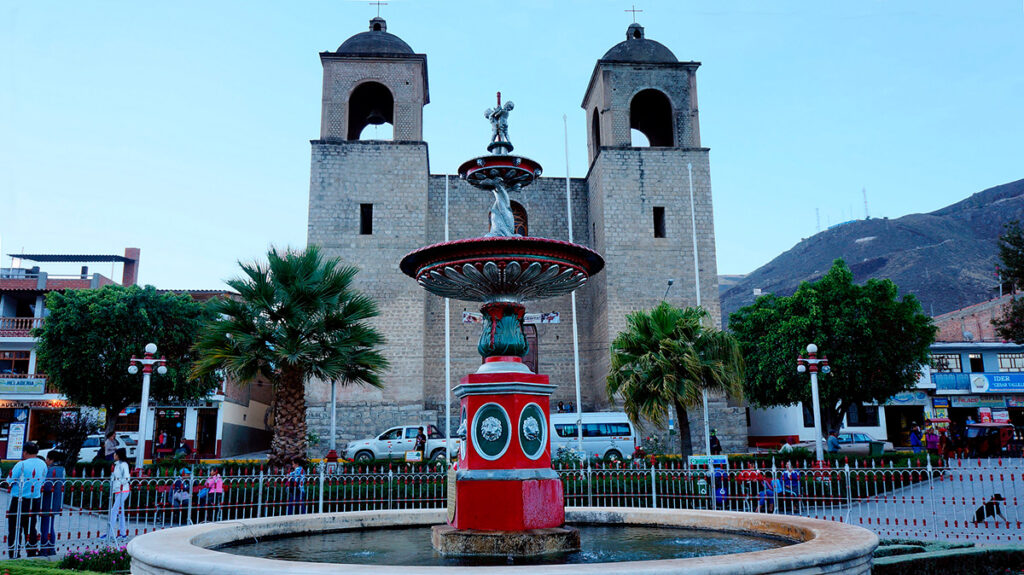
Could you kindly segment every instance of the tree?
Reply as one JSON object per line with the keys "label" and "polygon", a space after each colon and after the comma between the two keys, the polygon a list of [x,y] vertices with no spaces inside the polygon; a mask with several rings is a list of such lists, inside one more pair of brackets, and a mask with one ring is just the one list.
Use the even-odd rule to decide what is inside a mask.
{"label": "tree", "polygon": [[621,397],[624,409],[635,424],[643,418],[663,429],[671,407],[676,411],[680,433],[680,452],[685,455],[692,451],[687,409],[702,405],[704,390],[733,397],[741,395],[744,366],[738,343],[731,335],[709,327],[709,314],[701,307],[680,309],[663,302],[649,312],[639,311],[627,316],[627,329],[618,335],[611,345],[611,366],[606,390],[610,399]]}
{"label": "tree", "polygon": [[[1012,221],[1006,224],[1004,234],[999,237],[999,255],[1003,265],[1000,270],[1001,281],[1009,282],[1015,286],[1024,286],[1024,231],[1018,221]],[[996,329],[996,333],[1002,338],[1019,344],[1024,342],[1024,299],[1015,297],[1004,306],[1002,316],[991,320]]]}
{"label": "tree", "polygon": [[270,250],[267,263],[257,262],[241,265],[243,276],[226,283],[239,293],[238,297],[219,301],[213,306],[218,318],[206,326],[195,348],[201,357],[192,370],[197,378],[221,372],[234,382],[248,382],[260,375],[272,384],[275,392],[273,433],[270,464],[281,465],[306,457],[306,410],[304,392],[306,382],[313,378],[345,384],[356,383],[381,387],[380,376],[389,364],[377,349],[385,342],[383,336],[366,322],[378,314],[376,303],[351,287],[358,268],[340,265],[339,259],[325,259],[316,245],[301,252]]}
{"label": "tree", "polygon": [[851,405],[885,401],[897,393],[911,388],[918,379],[922,365],[927,363],[936,330],[913,294],[897,300],[897,286],[888,279],[870,279],[863,285],[854,284],[852,273],[842,260],[836,260],[830,271],[815,283],[804,282],[792,296],[765,295],[730,316],[730,328],[739,340],[747,364],[746,396],[755,406],[764,407],[792,405],[798,402],[811,406],[810,377],[796,372],[796,360],[807,344],[815,343],[822,354],[829,356],[831,373],[818,378],[824,429],[838,429]]}
{"label": "tree", "polygon": [[190,380],[189,370],[194,359],[191,349],[200,327],[208,317],[205,305],[186,295],[159,292],[151,286],[106,286],[98,289],[83,289],[48,293],[46,303],[50,315],[35,334],[39,339],[36,346],[37,360],[50,381],[74,404],[106,408],[106,431],[113,431],[121,410],[140,401],[142,376],[128,374],[129,361],[134,354],[141,354],[147,342],[158,343],[160,354],[167,357],[168,374],[154,376],[151,381],[151,395],[159,400],[202,398],[219,384],[214,377]]}
{"label": "tree", "polygon": [[[58,438],[53,449],[64,453],[63,467],[67,470],[67,475],[71,475],[79,458],[80,451],[88,436],[94,433],[99,425],[96,418],[90,414],[80,411],[65,411],[61,415],[47,431]],[[101,448],[99,454],[103,453]]]}

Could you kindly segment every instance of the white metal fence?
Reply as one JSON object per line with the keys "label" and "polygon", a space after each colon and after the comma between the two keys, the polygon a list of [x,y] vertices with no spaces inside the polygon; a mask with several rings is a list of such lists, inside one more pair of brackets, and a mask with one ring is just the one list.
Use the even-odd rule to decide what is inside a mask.
{"label": "white metal fence", "polygon": [[[1024,460],[955,460],[942,467],[844,467],[827,469],[773,465],[735,469],[699,469],[676,465],[557,468],[562,479],[567,507],[595,506],[712,509],[791,514],[850,523],[872,529],[881,536],[1002,543],[1023,541]],[[445,507],[447,474],[438,467],[379,466],[363,468],[317,469],[287,474],[254,470],[222,476],[223,492],[211,491],[208,472],[133,479],[125,515],[126,537],[111,527],[110,480],[104,477],[68,478],[58,482],[60,506],[11,505],[10,493],[0,495],[9,522],[3,542],[13,553],[64,553],[103,546],[158,529],[192,523],[306,513],[369,510],[440,508]],[[42,530],[53,526],[52,541]],[[45,483],[44,498],[54,482]]]}

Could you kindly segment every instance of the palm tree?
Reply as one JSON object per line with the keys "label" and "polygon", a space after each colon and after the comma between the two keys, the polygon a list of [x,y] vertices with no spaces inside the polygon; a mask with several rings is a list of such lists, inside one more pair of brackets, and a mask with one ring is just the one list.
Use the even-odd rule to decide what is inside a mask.
{"label": "palm tree", "polygon": [[268,254],[268,261],[240,264],[244,275],[226,283],[238,293],[237,297],[223,299],[215,303],[215,319],[204,328],[195,346],[201,358],[193,365],[192,376],[219,373],[236,382],[246,383],[261,375],[274,386],[274,430],[271,446],[270,465],[281,465],[306,457],[306,411],[304,389],[310,379],[381,386],[380,375],[389,364],[377,349],[385,342],[383,336],[366,322],[379,314],[374,301],[351,287],[358,268],[340,265],[339,259],[324,259],[318,246],[310,246],[306,250],[280,252],[272,247]]}
{"label": "palm tree", "polygon": [[680,435],[680,452],[685,455],[692,451],[687,410],[701,404],[705,399],[705,392],[722,393],[729,397],[739,398],[741,394],[744,365],[738,344],[731,335],[709,326],[711,316],[701,307],[680,309],[663,302],[650,312],[638,311],[627,316],[627,329],[618,335],[611,345],[611,367],[607,382],[607,394],[610,399],[622,398],[624,410],[635,424],[642,418],[663,429],[671,407],[676,411]]}

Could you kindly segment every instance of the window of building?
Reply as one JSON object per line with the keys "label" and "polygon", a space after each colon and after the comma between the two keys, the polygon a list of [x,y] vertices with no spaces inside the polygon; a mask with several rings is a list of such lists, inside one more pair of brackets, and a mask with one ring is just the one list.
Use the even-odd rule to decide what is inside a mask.
{"label": "window of building", "polygon": [[1024,353],[998,353],[999,371],[1002,372],[1020,372],[1024,371]]}
{"label": "window of building", "polygon": [[962,372],[961,359],[960,354],[932,354],[931,361],[932,369],[939,372]]}
{"label": "window of building", "polygon": [[372,235],[373,231],[373,204],[360,204],[360,235]]}
{"label": "window of building", "polygon": [[520,203],[513,201],[509,203],[514,219],[514,233],[524,237],[528,236],[528,216],[525,208]]}
{"label": "window of building", "polygon": [[662,147],[674,147],[672,106],[668,98],[663,92],[653,89],[646,89],[636,94],[630,104],[630,128],[639,132],[644,136],[649,146]]}
{"label": "window of building", "polygon": [[806,428],[814,428],[814,417],[813,412],[810,406],[806,404],[802,404],[803,426]]}
{"label": "window of building", "polygon": [[600,119],[598,110],[596,106],[592,114],[592,132],[594,151],[595,158],[598,153],[601,146],[600,127]]}
{"label": "window of building", "polygon": [[5,374],[18,374],[23,375],[29,373],[29,369],[30,351],[0,351],[0,375]]}
{"label": "window of building", "polygon": [[653,208],[653,212],[654,238],[665,238],[665,208],[657,206]]}
{"label": "window of building", "polygon": [[973,354],[973,353],[968,356],[969,360],[970,370],[972,372],[984,372],[984,366],[982,356],[981,354]]}
{"label": "window of building", "polygon": [[878,406],[853,403],[850,407],[846,414],[847,425],[851,427],[874,427],[879,425]]}

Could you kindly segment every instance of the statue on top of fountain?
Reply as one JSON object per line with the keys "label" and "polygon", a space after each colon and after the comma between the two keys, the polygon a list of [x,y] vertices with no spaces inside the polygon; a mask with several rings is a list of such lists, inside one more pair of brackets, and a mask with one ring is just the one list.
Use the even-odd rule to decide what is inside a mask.
{"label": "statue on top of fountain", "polygon": [[509,101],[502,105],[501,102],[501,93],[497,91],[497,106],[494,108],[488,108],[485,112],[485,117],[490,121],[492,128],[492,137],[487,149],[496,155],[506,155],[511,152],[513,148],[508,135],[508,115],[514,107],[513,101]]}
{"label": "statue on top of fountain", "polygon": [[521,187],[520,182],[506,188],[506,183],[499,170],[493,169],[488,171],[487,177],[478,180],[478,184],[486,188],[491,188],[494,195],[494,201],[490,209],[490,231],[483,237],[521,237],[515,230],[514,214],[511,209],[509,191],[518,191]]}

